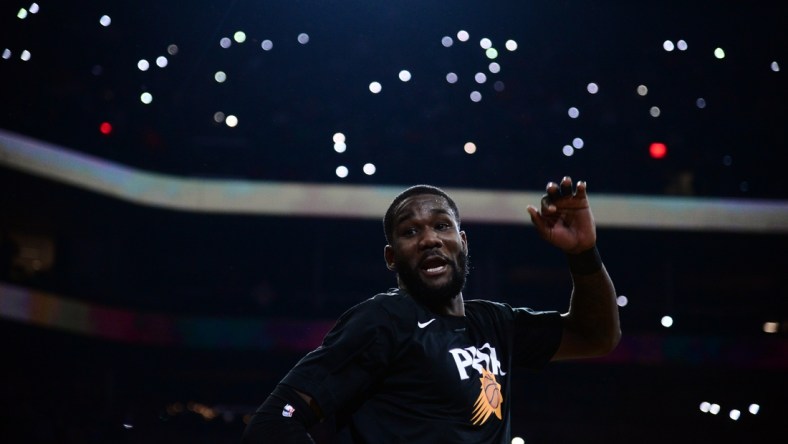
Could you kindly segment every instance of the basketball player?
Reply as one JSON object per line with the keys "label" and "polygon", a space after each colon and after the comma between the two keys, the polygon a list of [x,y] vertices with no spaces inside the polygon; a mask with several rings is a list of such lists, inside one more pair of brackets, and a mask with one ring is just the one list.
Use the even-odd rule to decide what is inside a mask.
{"label": "basketball player", "polygon": [[613,351],[621,337],[614,287],[596,248],[596,229],[583,181],[574,186],[567,176],[558,184],[549,182],[539,210],[531,206],[527,209],[539,235],[565,253],[574,285],[567,313],[541,312],[484,300],[464,300],[462,292],[468,270],[468,237],[460,228],[460,214],[453,200],[440,189],[424,185],[408,188],[393,200],[384,218],[386,244],[383,254],[388,268],[396,272],[398,287],[359,303],[341,316],[320,347],[308,354],[285,376],[253,416],[243,435],[243,444],[313,442],[307,430],[326,417],[335,421],[340,443],[484,443],[507,444],[511,441],[509,410],[510,377],[515,368],[541,369],[548,361],[599,356]]}

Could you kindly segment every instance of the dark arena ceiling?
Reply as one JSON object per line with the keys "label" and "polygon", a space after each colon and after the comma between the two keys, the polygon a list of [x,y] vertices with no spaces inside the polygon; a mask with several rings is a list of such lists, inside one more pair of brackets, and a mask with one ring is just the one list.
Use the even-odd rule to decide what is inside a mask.
{"label": "dark arena ceiling", "polygon": [[393,1],[329,0],[62,2],[13,0],[0,6],[0,329],[7,346],[0,442],[81,443],[238,442],[245,418],[298,358],[313,347],[344,309],[396,283],[382,261],[383,238],[380,220],[393,193],[415,183],[431,183],[456,193],[472,253],[467,298],[488,298],[537,309],[565,310],[571,285],[563,257],[534,234],[523,205],[537,204],[546,183],[566,175],[587,181],[598,226],[600,249],[620,295],[623,343],[609,358],[555,365],[539,373],[518,375],[512,432],[529,443],[760,442],[783,431],[788,399],[784,380],[788,365],[788,297],[784,283],[788,245],[788,194],[785,190],[788,18],[779,2],[579,1]]}

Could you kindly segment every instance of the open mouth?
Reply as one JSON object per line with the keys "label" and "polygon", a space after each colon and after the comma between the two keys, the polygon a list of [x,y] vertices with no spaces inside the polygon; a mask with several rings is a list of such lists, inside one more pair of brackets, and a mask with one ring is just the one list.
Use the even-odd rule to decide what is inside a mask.
{"label": "open mouth", "polygon": [[423,273],[429,276],[435,276],[439,275],[443,273],[448,269],[449,265],[448,261],[444,258],[438,255],[434,255],[427,258],[422,261],[420,265],[420,268]]}

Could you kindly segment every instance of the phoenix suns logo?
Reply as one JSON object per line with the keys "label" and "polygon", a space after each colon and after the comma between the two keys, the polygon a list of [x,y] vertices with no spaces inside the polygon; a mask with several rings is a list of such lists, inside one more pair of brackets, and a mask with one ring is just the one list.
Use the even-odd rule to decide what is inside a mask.
{"label": "phoenix suns logo", "polygon": [[480,425],[486,422],[493,413],[499,420],[502,419],[502,408],[503,398],[501,392],[501,384],[497,382],[495,376],[484,368],[482,375],[479,379],[481,383],[481,391],[474,405],[473,416],[471,420],[474,425]]}
{"label": "phoenix suns logo", "polygon": [[502,419],[502,405],[504,401],[502,395],[501,384],[496,380],[496,375],[502,376],[506,374],[501,368],[501,364],[497,357],[495,348],[486,343],[481,347],[456,348],[448,351],[453,356],[461,380],[466,380],[471,377],[468,373],[469,368],[476,370],[480,376],[480,393],[474,404],[471,421],[475,425],[482,425],[494,414],[498,419]]}

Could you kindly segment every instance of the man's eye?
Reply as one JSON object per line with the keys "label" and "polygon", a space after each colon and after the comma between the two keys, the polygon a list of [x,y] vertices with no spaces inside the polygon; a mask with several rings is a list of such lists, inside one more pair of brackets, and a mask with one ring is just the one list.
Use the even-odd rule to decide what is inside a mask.
{"label": "man's eye", "polygon": [[404,236],[410,236],[416,233],[416,229],[414,228],[409,228],[402,230],[401,235]]}
{"label": "man's eye", "polygon": [[441,230],[445,230],[449,228],[450,228],[451,225],[447,223],[440,223],[436,225],[436,229]]}

